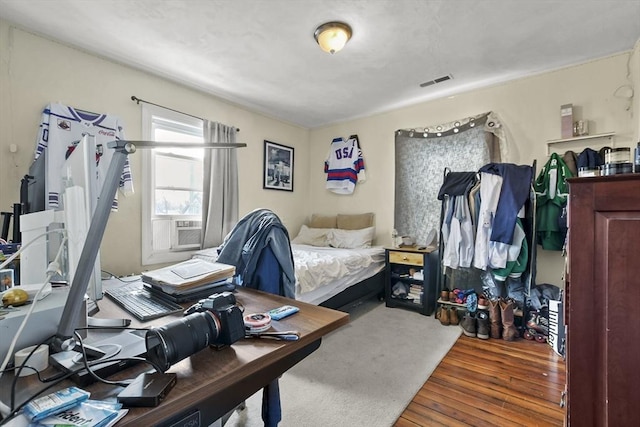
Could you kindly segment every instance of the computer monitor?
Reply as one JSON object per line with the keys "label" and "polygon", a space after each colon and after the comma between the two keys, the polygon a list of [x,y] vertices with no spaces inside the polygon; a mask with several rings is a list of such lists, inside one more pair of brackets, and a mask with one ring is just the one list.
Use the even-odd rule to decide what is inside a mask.
{"label": "computer monitor", "polygon": [[[73,278],[77,270],[81,254],[87,235],[93,214],[96,208],[98,197],[98,189],[96,159],[96,142],[93,136],[85,135],[77,144],[66,160],[63,167],[63,183],[62,206],[64,210],[65,228],[67,232],[68,276],[69,283],[73,283]],[[98,252],[87,290],[87,294],[92,301],[96,301],[102,298],[100,253]]]}
{"label": "computer monitor", "polygon": [[46,152],[43,152],[38,158],[33,161],[29,168],[28,173],[21,181],[20,194],[21,214],[27,214],[42,211],[46,209]]}

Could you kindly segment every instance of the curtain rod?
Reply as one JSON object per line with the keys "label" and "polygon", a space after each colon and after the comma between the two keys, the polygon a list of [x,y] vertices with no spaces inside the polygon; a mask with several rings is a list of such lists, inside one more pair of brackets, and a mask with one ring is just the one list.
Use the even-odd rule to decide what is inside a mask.
{"label": "curtain rod", "polygon": [[[132,94],[131,99],[131,100],[136,102],[138,104],[141,102],[156,106],[163,108],[182,114],[204,121],[206,119],[204,119],[200,117],[177,110],[161,105],[144,100],[139,98]],[[241,130],[238,128],[236,128],[236,131],[238,132]]]}

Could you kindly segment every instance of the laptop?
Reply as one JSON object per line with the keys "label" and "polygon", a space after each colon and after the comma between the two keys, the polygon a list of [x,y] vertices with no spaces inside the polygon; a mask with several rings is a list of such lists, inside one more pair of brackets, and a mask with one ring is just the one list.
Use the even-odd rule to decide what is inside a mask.
{"label": "laptop", "polygon": [[[106,332],[103,339],[88,343],[106,354],[98,359],[88,358],[91,363],[100,363],[92,366],[92,371],[101,378],[105,378],[140,362],[140,360],[133,360],[128,358],[137,357],[142,358],[146,356],[145,330],[126,330],[115,334]],[[73,373],[70,378],[80,387],[86,386],[96,381],[84,367],[82,352],[73,350],[50,355],[51,364],[60,371],[67,373]]]}

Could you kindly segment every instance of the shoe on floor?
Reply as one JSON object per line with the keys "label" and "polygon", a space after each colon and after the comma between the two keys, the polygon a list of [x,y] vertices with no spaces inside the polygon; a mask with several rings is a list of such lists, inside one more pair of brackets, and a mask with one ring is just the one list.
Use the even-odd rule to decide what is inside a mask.
{"label": "shoe on floor", "polygon": [[480,296],[478,296],[477,304],[477,308],[480,310],[487,310],[488,308],[488,301],[486,297],[482,295]]}
{"label": "shoe on floor", "polygon": [[458,325],[459,323],[459,319],[457,309],[456,307],[450,307],[448,311],[449,311],[449,321],[451,325]]}
{"label": "shoe on floor", "polygon": [[477,332],[476,325],[476,318],[472,314],[467,312],[462,319],[459,324],[463,331],[464,335],[471,337],[476,337],[477,335],[476,330]]}
{"label": "shoe on floor", "polygon": [[489,339],[490,333],[490,323],[489,314],[485,311],[481,310],[476,313],[477,325],[477,337],[481,339]]}
{"label": "shoe on floor", "polygon": [[445,306],[441,306],[440,310],[439,319],[441,324],[445,326],[446,326],[450,325],[449,312],[448,308]]}

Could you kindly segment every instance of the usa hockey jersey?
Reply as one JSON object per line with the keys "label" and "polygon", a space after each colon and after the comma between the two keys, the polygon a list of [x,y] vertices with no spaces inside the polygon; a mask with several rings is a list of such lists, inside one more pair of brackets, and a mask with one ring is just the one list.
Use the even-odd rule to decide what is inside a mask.
{"label": "usa hockey jersey", "polygon": [[352,194],[355,188],[356,182],[364,182],[366,179],[364,162],[358,139],[355,135],[346,140],[340,137],[333,139],[324,166],[324,170],[327,175],[326,189],[338,194]]}
{"label": "usa hockey jersey", "polygon": [[[35,160],[46,150],[47,174],[46,178],[47,196],[47,209],[54,209],[60,207],[60,195],[63,189],[64,165],[65,161],[85,134],[95,137],[96,147],[97,189],[99,194],[105,179],[109,164],[113,156],[113,149],[107,148],[107,142],[124,139],[124,133],[122,123],[118,117],[111,115],[90,113],[57,103],[51,103],[43,110],[35,154]],[[133,186],[129,162],[127,158],[120,180],[119,189],[125,194],[133,193]],[[117,209],[117,196],[112,205],[113,209]]]}

